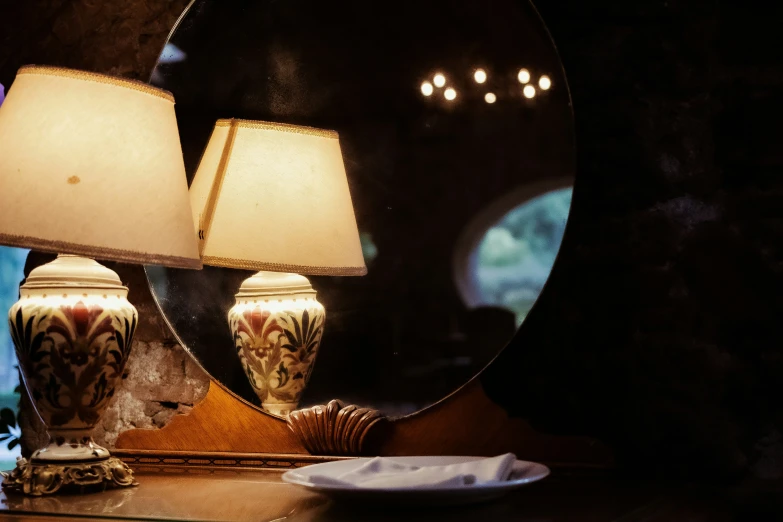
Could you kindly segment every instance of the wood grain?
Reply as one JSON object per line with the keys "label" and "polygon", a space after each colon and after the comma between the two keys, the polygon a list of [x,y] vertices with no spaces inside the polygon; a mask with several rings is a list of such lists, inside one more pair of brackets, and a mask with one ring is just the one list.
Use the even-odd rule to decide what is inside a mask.
{"label": "wood grain", "polygon": [[[0,520],[39,522],[108,520],[251,521],[280,520],[306,522],[472,522],[480,521],[545,522],[581,521],[666,522],[686,520],[695,522],[741,520],[781,520],[779,509],[762,511],[761,500],[754,500],[756,511],[747,511],[747,503],[740,506],[720,489],[613,479],[595,471],[576,475],[555,474],[534,486],[523,488],[495,501],[470,506],[402,509],[398,506],[370,504],[365,508],[346,502],[332,502],[326,497],[283,482],[279,472],[232,472],[205,469],[198,473],[188,470],[170,469],[164,472],[138,472],[139,487],[122,490],[110,490],[89,495],[67,495],[45,498],[33,498],[0,492]],[[769,517],[740,516],[742,508],[747,513],[770,513]],[[770,489],[769,498],[774,498],[781,491]]]}
{"label": "wood grain", "polygon": [[[474,380],[447,399],[417,414],[389,422],[371,447],[373,453],[383,455],[494,455],[512,451],[521,459],[540,461],[554,466],[577,467],[612,467],[612,455],[608,448],[593,439],[550,435],[538,432],[522,419],[509,418],[504,410],[489,400],[478,381]],[[294,454],[307,454],[307,450],[281,419],[270,416],[242,402],[213,381],[205,398],[189,414],[176,417],[164,428],[157,430],[139,429],[126,431],[120,435],[116,445],[124,455],[132,454],[132,450],[181,451],[198,453],[211,452]]]}
{"label": "wood grain", "polygon": [[512,451],[520,459],[544,462],[555,466],[608,468],[613,466],[613,456],[608,448],[594,439],[583,437],[549,435],[535,430],[523,419],[509,417],[505,411],[488,398],[478,380],[474,379],[456,393],[437,404],[416,414],[392,422],[389,433],[381,444],[379,454],[386,455],[466,455],[490,456]]}
{"label": "wood grain", "polygon": [[287,427],[284,421],[266,414],[237,399],[213,380],[206,396],[189,414],[175,417],[162,429],[135,429],[124,432],[117,438],[116,449],[140,449],[169,451],[218,452],[297,454],[307,454],[306,450],[296,437]]}

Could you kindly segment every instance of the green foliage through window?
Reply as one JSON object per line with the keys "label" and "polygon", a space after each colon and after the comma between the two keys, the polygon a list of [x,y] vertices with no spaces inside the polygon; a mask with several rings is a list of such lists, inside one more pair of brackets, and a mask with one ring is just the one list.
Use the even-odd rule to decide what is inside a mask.
{"label": "green foliage through window", "polygon": [[499,306],[514,311],[517,316],[517,322],[521,323],[533,305],[544,285],[553,265],[562,240],[571,202],[572,188],[568,187],[543,194],[515,207],[486,232],[478,247],[475,278],[480,291],[482,304]]}
{"label": "green foliage through window", "polygon": [[19,295],[18,287],[24,276],[24,266],[28,250],[0,246],[0,313],[4,316],[0,323],[0,469],[10,469],[19,453],[18,441],[19,433],[15,412],[18,408],[19,396],[19,376],[17,368],[17,362],[6,316],[12,304],[18,300]]}

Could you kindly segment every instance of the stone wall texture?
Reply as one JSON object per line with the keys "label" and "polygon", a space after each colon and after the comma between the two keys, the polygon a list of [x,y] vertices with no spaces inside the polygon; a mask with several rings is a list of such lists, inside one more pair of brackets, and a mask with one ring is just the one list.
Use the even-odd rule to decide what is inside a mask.
{"label": "stone wall texture", "polygon": [[[783,166],[783,76],[776,8],[754,3],[685,0],[625,1],[540,0],[537,5],[561,53],[572,92],[576,120],[578,171],[571,220],[550,283],[511,347],[481,378],[489,393],[512,413],[531,419],[541,430],[597,436],[612,445],[623,463],[638,471],[724,479],[749,474],[765,479],[783,476],[783,361],[782,332]],[[4,3],[0,17],[0,82],[9,85],[18,66],[27,63],[63,65],[147,79],[168,31],[186,3],[182,0],[35,0]],[[187,410],[206,390],[207,379],[168,335],[152,303],[140,268],[124,267],[122,274],[145,321],[135,345],[129,380],[103,424],[103,440],[111,445],[119,430],[130,426],[159,427],[174,413]]]}

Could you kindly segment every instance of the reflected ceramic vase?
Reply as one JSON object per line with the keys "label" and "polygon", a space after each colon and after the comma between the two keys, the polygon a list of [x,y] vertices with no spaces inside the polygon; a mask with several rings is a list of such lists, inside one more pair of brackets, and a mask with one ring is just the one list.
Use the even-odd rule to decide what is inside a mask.
{"label": "reflected ceramic vase", "polygon": [[92,260],[78,256],[60,255],[56,260],[33,270],[20,290],[20,299],[9,311],[10,328],[25,386],[34,405],[50,436],[49,445],[32,453],[30,461],[19,459],[16,469],[5,479],[4,486],[16,488],[33,495],[53,493],[67,485],[81,486],[98,484],[124,486],[133,485],[132,472],[127,466],[93,441],[91,432],[108,405],[123,374],[137,321],[137,311],[127,300],[127,292],[116,273]]}
{"label": "reflected ceramic vase", "polygon": [[243,282],[236,296],[236,304],[229,310],[228,318],[238,356],[251,385],[260,399],[263,409],[275,415],[285,416],[296,409],[310,376],[322,336],[325,317],[324,307],[316,300],[316,294],[306,277],[288,273],[260,272]]}

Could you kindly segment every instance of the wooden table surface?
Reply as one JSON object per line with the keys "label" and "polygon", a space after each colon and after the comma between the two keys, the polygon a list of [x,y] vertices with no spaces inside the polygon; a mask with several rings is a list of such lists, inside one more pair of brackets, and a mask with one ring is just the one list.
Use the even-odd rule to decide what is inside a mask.
{"label": "wooden table surface", "polygon": [[[161,468],[157,470],[137,471],[138,487],[106,491],[84,495],[60,495],[36,498],[5,492],[0,497],[0,520],[48,521],[57,520],[153,520],[295,522],[423,521],[476,522],[490,521],[539,522],[577,521],[584,522],[670,522],[674,521],[705,522],[757,519],[737,516],[738,505],[730,496],[689,486],[670,486],[584,474],[576,475],[556,472],[542,482],[526,487],[499,500],[477,505],[447,508],[398,508],[347,505],[282,482],[278,471],[236,471],[201,469]],[[765,517],[757,520],[783,520]]]}

